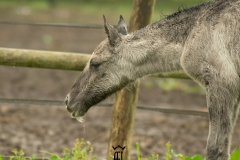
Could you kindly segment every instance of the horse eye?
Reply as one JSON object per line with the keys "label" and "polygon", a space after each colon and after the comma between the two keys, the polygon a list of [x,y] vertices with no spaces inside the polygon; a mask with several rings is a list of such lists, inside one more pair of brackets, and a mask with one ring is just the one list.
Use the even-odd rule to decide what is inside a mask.
{"label": "horse eye", "polygon": [[100,66],[101,63],[99,62],[95,62],[91,61],[90,63],[90,67],[92,67],[96,69]]}

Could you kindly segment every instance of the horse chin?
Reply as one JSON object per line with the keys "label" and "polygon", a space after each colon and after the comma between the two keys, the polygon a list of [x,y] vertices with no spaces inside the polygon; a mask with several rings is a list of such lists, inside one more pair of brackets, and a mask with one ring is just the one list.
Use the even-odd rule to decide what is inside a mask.
{"label": "horse chin", "polygon": [[84,120],[84,115],[82,116],[75,116],[73,115],[74,113],[75,112],[71,113],[70,117],[73,118],[77,119],[80,123],[82,123],[86,120]]}
{"label": "horse chin", "polygon": [[[79,105],[79,103],[77,103],[74,105],[74,109],[73,112],[72,111],[70,117],[72,118],[76,118],[78,121],[82,123],[83,121],[84,123],[84,117],[86,113],[88,110],[87,108],[86,110],[84,107],[84,106]],[[84,108],[85,109],[81,109],[79,108],[82,108]]]}
{"label": "horse chin", "polygon": [[77,116],[79,117],[74,117],[81,123],[82,123],[86,120],[84,120],[84,116]]}

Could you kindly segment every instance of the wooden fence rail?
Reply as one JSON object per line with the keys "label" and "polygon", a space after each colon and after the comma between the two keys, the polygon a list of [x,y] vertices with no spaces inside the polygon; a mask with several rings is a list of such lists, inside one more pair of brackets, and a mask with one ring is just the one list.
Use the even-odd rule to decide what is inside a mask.
{"label": "wooden fence rail", "polygon": [[[2,48],[0,46],[0,65],[9,66],[24,67],[43,68],[50,69],[71,70],[82,71],[87,63],[91,56],[90,54],[83,53],[61,52],[48,51],[30,50],[22,49]],[[159,74],[153,75],[157,77],[169,78],[173,78],[190,79],[187,74],[172,73],[170,74]]]}
{"label": "wooden fence rail", "polygon": [[0,48],[0,65],[13,66],[26,67],[45,68],[52,69],[73,70],[79,70],[79,71],[83,70],[91,55],[89,54],[74,53],[58,52],[43,51],[33,50],[18,49]]}

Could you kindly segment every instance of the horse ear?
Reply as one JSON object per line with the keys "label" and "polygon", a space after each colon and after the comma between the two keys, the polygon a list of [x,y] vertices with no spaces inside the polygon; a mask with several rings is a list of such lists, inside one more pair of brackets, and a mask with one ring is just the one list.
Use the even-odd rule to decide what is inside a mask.
{"label": "horse ear", "polygon": [[104,24],[105,31],[108,37],[110,45],[113,46],[115,46],[119,41],[120,43],[121,37],[116,29],[112,26],[106,22],[106,19],[104,15],[103,14]]}
{"label": "horse ear", "polygon": [[124,35],[127,35],[127,26],[122,16],[123,15],[120,15],[120,19],[117,26],[118,33],[120,33]]}

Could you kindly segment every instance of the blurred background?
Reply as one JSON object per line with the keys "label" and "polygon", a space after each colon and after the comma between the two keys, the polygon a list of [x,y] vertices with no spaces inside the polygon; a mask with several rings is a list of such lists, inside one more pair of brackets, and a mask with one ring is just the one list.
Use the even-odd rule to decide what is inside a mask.
{"label": "blurred background", "polygon": [[[120,15],[123,15],[126,22],[129,22],[133,1],[131,0],[0,0],[0,47],[41,50],[68,52],[87,53],[91,54],[95,47],[106,37],[103,29],[60,27],[3,24],[2,22],[56,23],[77,24],[103,24],[102,15],[106,16],[108,22],[113,25],[117,24]],[[33,154],[42,155],[38,150],[43,150],[55,153],[61,153],[64,148],[70,148],[74,143],[76,138],[82,138],[91,142],[95,150],[94,153],[100,160],[106,157],[112,111],[111,108],[94,107],[86,114],[86,121],[84,125],[79,123],[74,119],[70,118],[68,112],[62,107],[11,105],[0,105],[0,154],[6,155],[10,155],[13,148],[23,148],[27,157]],[[205,148],[208,130],[208,120],[203,118],[172,115],[168,115],[147,111],[143,111],[137,110],[133,139],[133,146],[137,142],[139,142],[144,157],[149,156],[153,152],[160,154],[163,158],[165,151],[165,144],[169,141],[172,143],[174,151],[189,155],[201,154],[205,156]],[[29,68],[0,66],[0,98],[36,99],[59,100],[63,100],[78,76],[80,72]],[[204,91],[195,83],[189,80],[164,79],[154,78],[148,78],[141,81],[139,100],[139,104],[157,107],[199,110],[207,112]],[[157,0],[154,13],[152,19],[153,22],[157,21],[172,13],[184,8],[202,3],[205,0]],[[239,144],[240,127],[236,127],[234,134],[233,148]],[[114,97],[110,97],[106,102],[112,102]],[[134,157],[135,151],[133,147],[132,156]]]}

